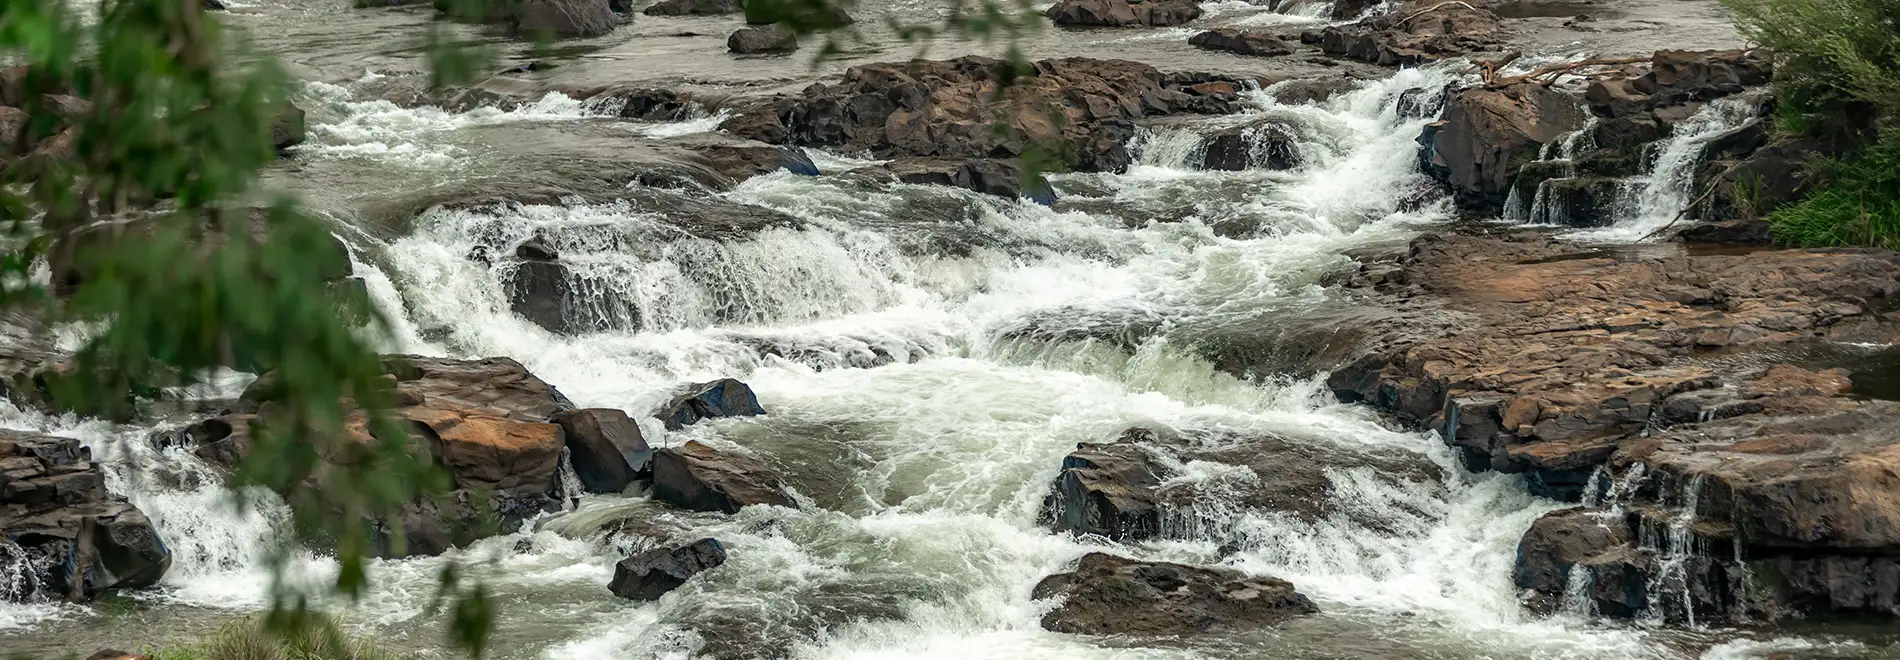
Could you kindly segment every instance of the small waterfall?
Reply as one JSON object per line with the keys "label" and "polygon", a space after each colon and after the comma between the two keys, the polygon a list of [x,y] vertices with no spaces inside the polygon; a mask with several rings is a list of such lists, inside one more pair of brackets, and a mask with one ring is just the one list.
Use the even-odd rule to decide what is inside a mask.
{"label": "small waterfall", "polygon": [[1511,185],[1504,207],[1504,220],[1514,224],[1541,224],[1564,225],[1573,224],[1568,198],[1551,190],[1553,182],[1574,180],[1577,176],[1575,159],[1579,152],[1596,147],[1594,136],[1599,120],[1593,115],[1579,128],[1541,146],[1538,160],[1526,166],[1525,171],[1549,172],[1553,175],[1539,180],[1529,201],[1523,200],[1522,185]]}
{"label": "small waterfall", "polygon": [[1583,564],[1573,564],[1568,573],[1565,589],[1558,608],[1558,613],[1581,619],[1589,619],[1597,614],[1597,606],[1591,592],[1594,587],[1594,575]]}
{"label": "small waterfall", "polygon": [[585,492],[572,461],[572,453],[569,447],[564,446],[561,450],[561,455],[558,473],[559,479],[559,497],[564,511],[573,511],[579,508],[581,499]]}
{"label": "small waterfall", "polygon": [[1613,204],[1615,220],[1611,226],[1579,234],[1586,237],[1614,241],[1640,241],[1676,220],[1694,200],[1696,172],[1703,159],[1705,145],[1710,139],[1739,126],[1758,113],[1757,105],[1743,98],[1727,97],[1713,101],[1693,116],[1673,126],[1671,136],[1661,145],[1646,174],[1624,181]]}
{"label": "small waterfall", "polygon": [[33,559],[25,549],[10,539],[0,538],[0,602],[26,602],[38,598],[43,587],[39,579],[40,571],[35,567]]}
{"label": "small waterfall", "polygon": [[1669,613],[1667,609],[1673,604],[1680,605],[1684,622],[1691,627],[1696,626],[1695,597],[1692,584],[1697,571],[1692,561],[1697,558],[1697,539],[1693,531],[1705,478],[1699,474],[1690,478],[1680,492],[1681,505],[1667,523],[1661,539],[1656,539],[1649,525],[1644,525],[1642,547],[1656,551],[1656,574],[1647,587],[1649,617],[1667,620]]}

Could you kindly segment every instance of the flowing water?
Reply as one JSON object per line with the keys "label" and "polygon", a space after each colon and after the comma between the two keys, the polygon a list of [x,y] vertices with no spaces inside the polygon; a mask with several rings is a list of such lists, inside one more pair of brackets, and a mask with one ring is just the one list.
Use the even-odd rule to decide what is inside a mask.
{"label": "flowing water", "polygon": [[[1447,212],[1415,167],[1415,138],[1427,120],[1399,114],[1401,92],[1443,89],[1449,69],[1404,70],[1317,105],[1285,105],[1252,91],[1245,121],[1274,121],[1294,134],[1302,165],[1292,171],[1201,171],[1196,128],[1173,126],[1142,135],[1127,173],[1058,175],[1053,208],[928,186],[866,184],[841,173],[870,163],[856,154],[814,154],[825,176],[764,175],[727,190],[630,187],[616,200],[401,213],[434,192],[517,185],[647,158],[655,140],[714,128],[710,116],[659,125],[618,121],[608,109],[553,93],[515,111],[411,109],[375,97],[388,73],[360,71],[394,55],[323,56],[337,35],[324,26],[279,46],[325,76],[310,85],[313,142],[270,178],[336,218],[375,301],[392,319],[391,351],[516,358],[582,406],[622,408],[643,417],[681,382],[733,376],[751,384],[770,415],[710,421],[670,433],[649,418],[643,428],[657,446],[699,440],[759,457],[783,475],[804,506],[798,510],[753,506],[731,517],[666,510],[638,494],[580,496],[577,506],[443,557],[374,562],[364,598],[335,605],[350,625],[397,649],[451,658],[429,605],[438,569],[449,559],[471,562],[500,607],[494,658],[684,658],[715,649],[749,658],[1603,658],[1893,657],[1878,636],[1665,629],[1523,613],[1509,576],[1520,534],[1557,503],[1532,497],[1515,476],[1466,474],[1435,435],[1391,431],[1371,410],[1336,403],[1320,376],[1296,370],[1244,381],[1215,365],[1222,356],[1341,308],[1321,282],[1356,249],[1398,245]],[[1313,521],[1235,507],[1221,495],[1250,472],[1204,460],[1179,465],[1172,483],[1202,494],[1193,510],[1171,514],[1172,540],[1107,548],[1145,558],[1229,566],[1291,580],[1325,611],[1265,632],[1160,640],[1074,637],[1041,630],[1034,583],[1104,544],[1050,533],[1036,523],[1038,506],[1068,451],[1138,425],[1240,436],[1271,435],[1311,446],[1412,451],[1446,469],[1446,481],[1400,486],[1359,469],[1329,469],[1340,514]],[[111,485],[153,517],[175,556],[160,588],[88,606],[0,603],[0,647],[35,654],[186,642],[269,602],[271,558],[287,557],[290,584],[319,584],[337,571],[330,558],[281,544],[286,512],[268,493],[229,497],[217,473],[188,454],[144,442],[151,429],[6,411],[3,425],[79,437],[110,467]],[[598,293],[607,331],[555,336],[511,314],[504,294],[508,265],[469,258],[539,235]],[[615,560],[667,538],[721,538],[731,559],[653,604],[620,600],[605,590]],[[695,213],[769,209],[793,220],[736,237],[694,232]],[[1235,21],[1312,23],[1318,12],[1276,14],[1223,2],[1214,8]],[[1094,48],[1090,40],[1151,38],[1058,36],[1037,49]],[[230,397],[248,380],[235,373],[201,397]],[[393,32],[410,18],[378,12],[368,25]],[[603,76],[596,60],[575,77]]]}
{"label": "flowing water", "polygon": [[1632,242],[1654,239],[1656,233],[1672,224],[1686,224],[1685,216],[1693,217],[1692,205],[1700,202],[1696,182],[1697,168],[1703,163],[1705,147],[1710,139],[1737,127],[1758,113],[1754,102],[1743,98],[1727,97],[1710,102],[1694,115],[1672,127],[1670,137],[1660,142],[1660,149],[1648,166],[1647,173],[1624,182],[1612,207],[1615,220],[1607,227],[1577,232],[1572,236],[1580,240],[1611,242]]}

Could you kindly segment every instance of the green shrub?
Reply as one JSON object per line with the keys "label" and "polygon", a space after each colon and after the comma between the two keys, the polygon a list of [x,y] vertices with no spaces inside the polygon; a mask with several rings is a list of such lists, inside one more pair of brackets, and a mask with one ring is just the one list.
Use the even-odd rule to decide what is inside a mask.
{"label": "green shrub", "polygon": [[343,632],[334,619],[321,616],[303,616],[299,622],[270,626],[260,619],[245,619],[233,622],[197,645],[160,651],[152,654],[154,660],[405,660],[407,656],[380,648],[366,639]]}
{"label": "green shrub", "polygon": [[1879,142],[1846,159],[1822,163],[1824,184],[1801,200],[1782,207],[1769,216],[1777,239],[1788,244],[1807,247],[1834,246],[1861,246],[1900,250],[1900,131],[1889,130]]}

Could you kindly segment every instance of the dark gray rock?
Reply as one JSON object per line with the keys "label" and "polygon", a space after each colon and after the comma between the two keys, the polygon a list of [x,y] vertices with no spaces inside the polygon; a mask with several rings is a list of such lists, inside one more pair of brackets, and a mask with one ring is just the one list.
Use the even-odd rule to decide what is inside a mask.
{"label": "dark gray rock", "polygon": [[729,51],[736,54],[788,53],[795,50],[799,47],[796,34],[790,29],[781,24],[745,27],[735,31],[728,37],[727,44]]}
{"label": "dark gray rock", "polygon": [[132,589],[155,585],[171,565],[171,553],[148,518],[133,505],[107,491],[102,468],[91,460],[91,452],[72,439],[0,429],[0,560],[12,560],[29,568],[14,589],[27,591],[18,596],[54,600],[88,600],[108,590]]}
{"label": "dark gray rock", "polygon": [[1296,50],[1294,45],[1265,30],[1258,29],[1248,30],[1232,28],[1224,28],[1196,34],[1189,39],[1190,44],[1204,49],[1223,51],[1252,56],[1275,56],[1291,54]]}
{"label": "dark gray rock", "polygon": [[756,396],[748,385],[735,379],[722,379],[688,386],[655,414],[669,430],[677,430],[703,419],[725,417],[765,415],[766,411],[758,403]]}
{"label": "dark gray rock", "polygon": [[1283,125],[1276,122],[1264,122],[1222,129],[1209,134],[1204,138],[1203,167],[1210,170],[1239,171],[1251,169],[1283,170],[1298,167],[1301,160],[1292,132]]}
{"label": "dark gray rock", "polygon": [[633,482],[638,474],[647,470],[653,453],[644,438],[636,422],[623,411],[615,409],[579,409],[556,413],[549,421],[562,427],[572,463],[583,487],[590,492],[620,492]]}
{"label": "dark gray rock", "polygon": [[1100,26],[1117,27],[1140,26],[1164,27],[1182,24],[1199,17],[1202,13],[1198,0],[1061,0],[1044,12],[1058,26]]}
{"label": "dark gray rock", "polygon": [[681,586],[692,577],[723,564],[727,557],[723,544],[713,538],[704,538],[687,545],[649,550],[618,562],[609,588],[616,596],[632,600],[653,601]]}
{"label": "dark gray rock", "polygon": [[564,38],[591,38],[608,34],[618,27],[619,19],[614,13],[607,0],[521,0],[515,10],[514,31],[525,36]]}
{"label": "dark gray rock", "polygon": [[642,13],[652,16],[705,16],[733,14],[742,11],[742,2],[738,0],[662,0],[645,8]]}

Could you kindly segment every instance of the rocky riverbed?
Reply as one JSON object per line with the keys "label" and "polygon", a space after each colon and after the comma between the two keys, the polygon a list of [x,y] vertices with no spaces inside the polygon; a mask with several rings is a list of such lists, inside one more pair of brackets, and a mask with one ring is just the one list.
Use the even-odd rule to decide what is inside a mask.
{"label": "rocky riverbed", "polygon": [[[337,607],[347,625],[422,658],[447,656],[427,596],[444,561],[464,561],[498,598],[498,657],[1874,658],[1900,655],[1900,477],[1895,477],[1894,339],[1900,328],[1900,254],[1775,248],[1757,210],[1812,186],[1799,164],[1849,147],[1868,127],[1847,116],[1828,139],[1778,137],[1770,128],[1772,56],[1742,48],[1715,2],[1239,2],[1064,0],[1040,9],[1016,67],[996,47],[943,34],[904,42],[888,23],[940,21],[937,8],[865,2],[840,13],[763,16],[737,2],[534,0],[452,17],[452,29],[503,54],[496,75],[463,89],[427,90],[413,50],[390,45],[440,18],[429,3],[260,0],[220,12],[306,81],[278,131],[284,158],[265,177],[334,223],[340,247],[327,274],[343,306],[374,305],[392,322],[383,360],[409,444],[443,467],[451,490],[377,521],[371,593]],[[51,399],[77,332],[14,316],[5,321],[6,430],[0,453],[0,647],[43,655],[177,646],[268,605],[271,559],[285,554],[290,584],[323,584],[338,569],[322,547],[283,548],[287,510],[268,492],[231,497],[222,486],[272,407],[274,374],[230,372],[188,390],[155,383],[133,419],[100,420]],[[54,288],[84,279],[71,256],[94,242],[139,236],[137,222],[112,221],[59,238],[47,269]],[[81,98],[27,104],[7,82],[0,123],[86,109]],[[60,157],[58,141],[6,145],[5,167],[37,167]],[[364,445],[379,440],[351,403],[343,427]],[[351,455],[319,456],[327,469],[350,469]]]}

